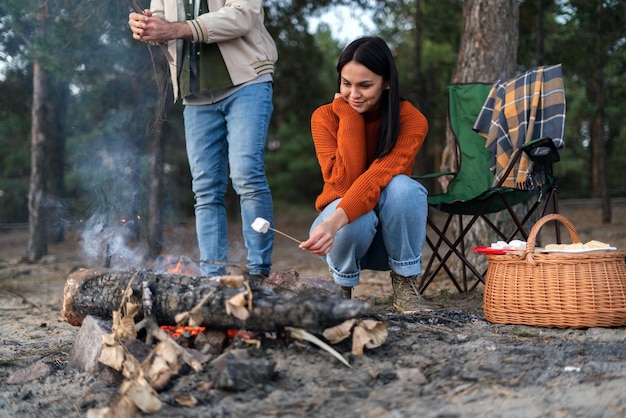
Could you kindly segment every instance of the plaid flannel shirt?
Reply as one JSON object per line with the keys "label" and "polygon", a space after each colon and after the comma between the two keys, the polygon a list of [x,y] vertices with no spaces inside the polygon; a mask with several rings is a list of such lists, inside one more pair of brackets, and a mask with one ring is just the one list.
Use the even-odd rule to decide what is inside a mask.
{"label": "plaid flannel shirt", "polygon": [[[494,84],[473,127],[476,131],[487,138],[486,146],[493,154],[492,169],[496,177],[495,182],[499,181],[513,151],[524,143],[543,137],[551,137],[560,153],[564,146],[565,100],[561,64],[536,67],[510,80],[498,80]],[[504,186],[511,187],[525,188],[529,172],[532,168],[528,156],[522,152],[522,156],[505,181]]]}

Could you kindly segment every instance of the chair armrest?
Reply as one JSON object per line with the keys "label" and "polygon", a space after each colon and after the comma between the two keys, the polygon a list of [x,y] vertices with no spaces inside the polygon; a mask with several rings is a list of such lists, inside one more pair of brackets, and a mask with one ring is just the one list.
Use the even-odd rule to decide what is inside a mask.
{"label": "chair armrest", "polygon": [[444,176],[451,175],[455,175],[459,173],[455,172],[437,172],[435,173],[430,173],[422,175],[411,176],[411,178],[415,180],[426,179],[431,179]]}
{"label": "chair armrest", "polygon": [[560,155],[551,137],[545,137],[530,141],[519,147],[532,161],[544,164],[547,163],[553,163],[560,160]]}
{"label": "chair armrest", "polygon": [[524,144],[515,150],[511,156],[508,164],[495,187],[501,187],[504,183],[517,161],[520,157],[522,152],[526,153],[536,167],[540,167],[544,170],[552,166],[553,163],[560,160],[560,156],[558,151],[551,138],[547,137],[536,139]]}

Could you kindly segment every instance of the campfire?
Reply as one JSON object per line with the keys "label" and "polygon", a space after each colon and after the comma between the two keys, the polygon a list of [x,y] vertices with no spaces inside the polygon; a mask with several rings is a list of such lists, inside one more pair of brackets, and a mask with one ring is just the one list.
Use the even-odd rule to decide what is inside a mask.
{"label": "campfire", "polygon": [[[94,269],[77,271],[68,277],[64,293],[63,312],[68,322],[79,326],[88,315],[111,319],[111,333],[103,335],[99,362],[120,374],[124,380],[119,388],[120,396],[110,407],[90,411],[89,418],[157,412],[162,406],[158,392],[181,373],[198,373],[206,367],[227,364],[233,350],[243,347],[258,349],[268,340],[289,346],[289,341],[298,340],[316,345],[347,367],[351,367],[347,360],[331,346],[351,337],[353,355],[363,355],[365,350],[380,347],[388,336],[384,323],[360,317],[370,308],[364,301],[343,300],[335,284],[323,279],[301,279],[295,271],[275,272],[262,284],[248,282],[244,276],[234,275],[208,279],[190,273],[197,266],[189,260],[164,258],[161,263],[165,268],[162,273],[143,269],[124,271]],[[130,340],[139,341],[149,354],[142,356],[132,350],[128,344]],[[192,405],[190,395],[184,399]],[[273,367],[263,368],[268,374]]]}
{"label": "campfire", "polygon": [[166,255],[164,256],[159,256],[155,264],[155,270],[160,271],[165,271],[171,274],[177,274],[191,276],[202,276],[202,270],[197,264],[197,263],[187,257],[178,257]]}
{"label": "campfire", "polygon": [[177,340],[180,338],[190,339],[198,335],[198,334],[206,329],[205,327],[197,327],[181,326],[163,325],[159,328],[168,334],[173,340]]}

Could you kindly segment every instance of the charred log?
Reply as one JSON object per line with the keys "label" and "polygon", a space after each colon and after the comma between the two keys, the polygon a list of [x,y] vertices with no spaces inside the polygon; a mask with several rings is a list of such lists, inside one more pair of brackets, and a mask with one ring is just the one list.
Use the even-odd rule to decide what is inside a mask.
{"label": "charred log", "polygon": [[[159,325],[176,324],[175,316],[180,313],[190,311],[210,293],[214,292],[197,312],[201,319],[200,325],[215,329],[242,329],[267,332],[283,330],[286,326],[315,330],[319,330],[337,325],[348,319],[357,317],[366,312],[369,307],[364,301],[344,300],[330,293],[316,281],[309,287],[300,284],[300,295],[294,295],[293,291],[280,292],[280,286],[275,285],[276,279],[282,283],[290,283],[282,277],[269,279],[274,291],[260,282],[251,281],[252,307],[249,318],[240,320],[226,313],[225,302],[235,295],[245,290],[222,286],[214,279],[148,271],[141,271],[141,279],[137,278],[139,272],[134,270],[122,271],[107,269],[87,269],[72,273],[67,279],[64,291],[63,313],[68,322],[79,326],[86,315],[91,315],[110,319],[114,310],[119,310],[123,295],[129,284],[132,291],[130,302],[142,305],[142,282],[146,280],[153,296],[153,312]],[[311,289],[315,289],[319,293],[311,295]]]}

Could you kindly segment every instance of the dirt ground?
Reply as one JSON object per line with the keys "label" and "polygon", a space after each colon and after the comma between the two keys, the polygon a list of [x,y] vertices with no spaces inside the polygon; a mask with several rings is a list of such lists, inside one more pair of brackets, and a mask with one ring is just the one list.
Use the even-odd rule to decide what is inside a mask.
{"label": "dirt ground", "polygon": [[[154,417],[413,417],[625,417],[626,409],[626,328],[561,329],[487,323],[482,310],[482,284],[469,294],[457,294],[444,282],[435,282],[426,294],[443,308],[433,312],[408,315],[393,314],[390,303],[390,285],[387,273],[366,272],[353,297],[370,302],[390,331],[385,345],[357,357],[351,354],[349,345],[342,343],[335,346],[353,366],[348,368],[325,352],[307,343],[269,344],[247,348],[255,358],[265,358],[275,363],[274,379],[244,391],[230,392],[213,388],[210,366],[199,373],[189,372],[175,378],[160,395],[165,406]],[[88,409],[107,407],[117,395],[119,388],[96,375],[67,368],[68,357],[79,328],[67,324],[60,312],[66,278],[73,270],[90,266],[81,248],[78,229],[70,229],[66,243],[49,247],[50,255],[39,263],[29,264],[19,261],[27,246],[27,229],[7,228],[0,231],[0,417],[86,417]],[[560,212],[574,223],[582,241],[597,239],[626,251],[626,200],[613,201],[613,223],[601,224],[599,203],[590,201],[561,201]],[[273,270],[295,269],[302,277],[327,277],[327,267],[318,259],[299,250],[294,242],[277,235]],[[196,258],[192,221],[167,228],[165,252]],[[276,212],[275,227],[304,240],[314,212]],[[237,263],[244,259],[244,249],[235,224],[232,230],[231,258]],[[180,395],[191,395],[199,401],[195,407],[183,407],[174,400]],[[33,379],[18,378],[27,369]]]}

